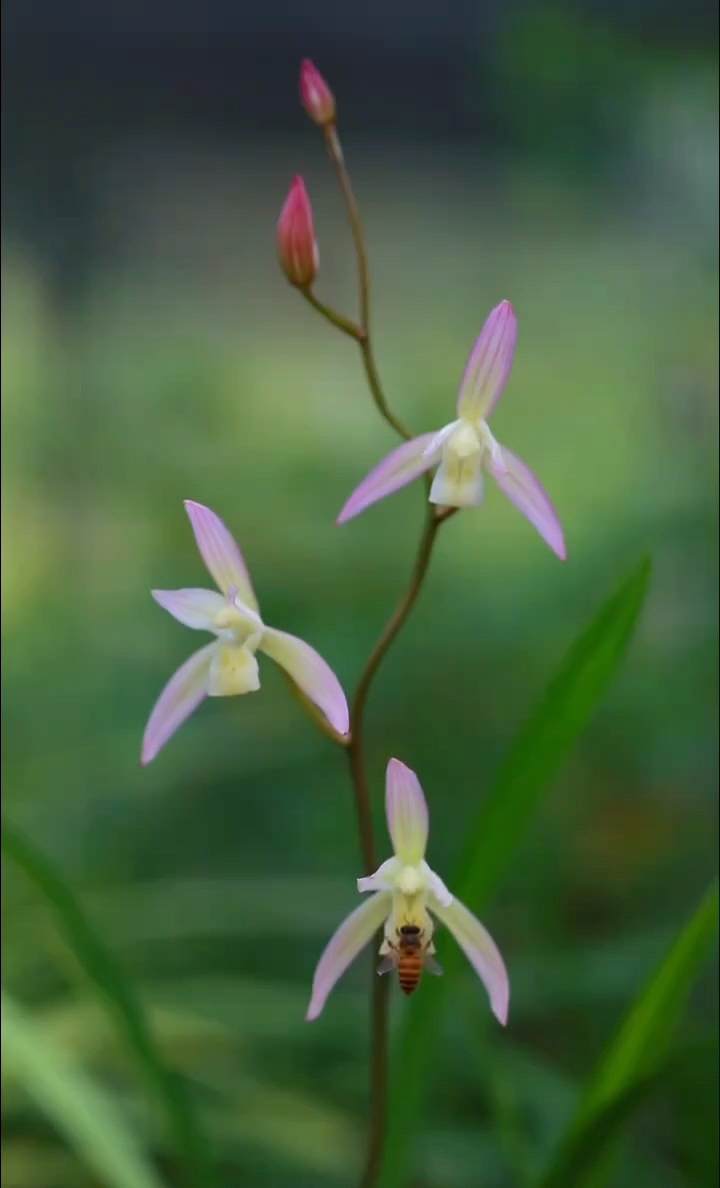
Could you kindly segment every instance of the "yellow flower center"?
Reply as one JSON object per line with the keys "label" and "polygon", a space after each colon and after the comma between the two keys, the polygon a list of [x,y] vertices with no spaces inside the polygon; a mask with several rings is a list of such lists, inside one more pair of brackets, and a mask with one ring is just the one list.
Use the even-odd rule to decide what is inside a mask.
{"label": "yellow flower center", "polygon": [[256,651],[262,639],[263,625],[259,617],[249,610],[239,607],[236,602],[228,599],[227,604],[214,616],[213,625],[223,639],[238,646],[247,648],[252,654]]}

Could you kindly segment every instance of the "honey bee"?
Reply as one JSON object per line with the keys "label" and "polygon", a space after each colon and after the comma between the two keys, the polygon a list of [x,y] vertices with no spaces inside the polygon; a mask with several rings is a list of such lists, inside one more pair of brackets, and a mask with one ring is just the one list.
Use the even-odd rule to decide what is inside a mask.
{"label": "honey bee", "polygon": [[441,975],[443,970],[433,957],[434,947],[429,939],[424,939],[423,930],[418,925],[406,924],[397,929],[397,944],[386,938],[387,952],[380,963],[377,972],[382,975],[396,968],[400,987],[404,994],[409,995],[417,988],[423,969],[434,975]]}

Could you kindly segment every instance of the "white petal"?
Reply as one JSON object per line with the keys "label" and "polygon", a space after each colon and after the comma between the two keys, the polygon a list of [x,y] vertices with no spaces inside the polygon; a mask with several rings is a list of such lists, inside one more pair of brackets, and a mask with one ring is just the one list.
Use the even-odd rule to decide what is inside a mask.
{"label": "white petal", "polygon": [[399,446],[379,463],[350,496],[337,519],[337,524],[345,523],[374,503],[400,489],[434,466],[439,459],[439,447],[431,448],[438,434],[425,434]]}
{"label": "white petal", "polygon": [[507,1023],[509,999],[509,981],[503,960],[498,949],[487,930],[461,902],[455,899],[446,908],[438,899],[431,895],[427,906],[449,930],[463,950],[486,987],[493,1012],[501,1024]]}
{"label": "white petal", "polygon": [[381,892],[364,902],[347,917],[330,940],[321,957],[315,972],[311,999],[306,1017],[308,1021],[316,1019],[320,1014],[333,987],[361,950],[379,929],[389,915],[392,904],[392,895],[387,892]]}
{"label": "white petal", "polygon": [[358,890],[362,893],[373,891],[394,891],[396,884],[396,877],[402,868],[402,864],[397,857],[392,857],[384,862],[373,875],[357,879]]}
{"label": "white petal", "polygon": [[151,591],[153,597],[158,604],[169,612],[175,619],[191,628],[215,631],[215,616],[226,608],[227,604],[223,596],[215,591],[200,589],[181,589],[172,591],[160,590]]}
{"label": "white petal", "polygon": [[149,763],[178,728],[197,707],[207,694],[209,670],[217,645],[214,641],[192,655],[173,676],[163,690],[150,716],[144,735],[141,758],[142,765]]}
{"label": "white petal", "polygon": [[492,311],[485,323],[472,351],[461,382],[458,399],[458,415],[477,423],[488,418],[496,405],[506,384],[512,364],[517,334],[517,322],[511,303],[504,301]]}
{"label": "white petal", "polygon": [[442,880],[426,863],[421,863],[428,887],[443,907],[448,907],[452,904],[454,897]]}
{"label": "white petal", "polygon": [[194,501],[186,500],[185,507],[192,526],[198,548],[205,564],[223,594],[227,595],[232,587],[236,587],[242,603],[254,610],[258,611],[258,605],[243,556],[231,533],[217,515],[210,509]]}
{"label": "white petal", "polygon": [[327,663],[309,644],[295,636],[272,628],[266,628],[259,647],[285,670],[300,689],[323,713],[334,730],[341,735],[347,734],[349,729],[349,712],[345,695],[339,681]]}
{"label": "white petal", "polygon": [[483,503],[484,489],[484,478],[482,472],[480,455],[462,459],[454,456],[447,451],[445,456],[435,475],[429,496],[430,502],[445,507],[464,507],[479,506]]}
{"label": "white petal", "polygon": [[231,696],[256,691],[260,688],[259,671],[256,657],[248,648],[232,644],[218,643],[211,664],[208,676],[208,696]]}
{"label": "white petal", "polygon": [[455,432],[460,425],[460,421],[456,420],[447,425],[437,433],[433,435],[423,454],[427,457],[432,456],[436,457],[449,437]]}
{"label": "white petal", "polygon": [[507,496],[537,530],[541,536],[561,560],[566,560],[566,551],[562,527],[548,495],[536,477],[524,463],[504,447],[500,446],[490,459],[488,467],[495,480]]}
{"label": "white petal", "polygon": [[394,757],[388,764],[386,774],[386,814],[388,827],[396,855],[404,865],[414,866],[422,861],[425,851],[428,832],[428,813],[426,801],[417,777],[414,772]]}

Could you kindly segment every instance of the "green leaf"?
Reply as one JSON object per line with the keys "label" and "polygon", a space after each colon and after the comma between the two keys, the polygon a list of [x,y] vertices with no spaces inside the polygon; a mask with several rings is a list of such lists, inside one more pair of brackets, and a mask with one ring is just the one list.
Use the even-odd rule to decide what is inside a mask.
{"label": "green leaf", "polygon": [[655,1083],[664,1066],[674,1032],[693,984],[715,938],[718,924],[718,887],[715,883],[637,998],[592,1077],[548,1169],[539,1182],[538,1188],[575,1188],[592,1180],[593,1188],[603,1182],[610,1167],[607,1157],[612,1154],[611,1145],[620,1128]]}
{"label": "green leaf", "polygon": [[86,1074],[44,1031],[44,1029],[3,991],[2,1001],[3,1069],[16,1079],[78,1155],[108,1188],[163,1188],[162,1182],[142,1152],[136,1138],[128,1128],[115,1102],[97,1082]]}
{"label": "green leaf", "polygon": [[99,990],[144,1073],[148,1084],[165,1108],[176,1152],[180,1156],[188,1181],[199,1188],[211,1188],[216,1182],[206,1141],[181,1079],[174,1071],[166,1066],[153,1037],[140,1004],[114,957],[86,919],[74,893],[61,874],[14,826],[3,823],[2,850],[21,867],[52,907],[64,936],[87,975]]}
{"label": "green leaf", "polygon": [[[474,912],[483,910],[513,857],[539,799],[558,772],[573,744],[587,725],[625,651],[637,621],[649,583],[652,563],[645,558],[601,609],[593,621],[574,644],[530,719],[523,727],[471,829],[463,860],[449,886]],[[447,992],[462,963],[461,953],[443,936],[438,946],[446,977],[428,980],[414,1000],[407,1005],[395,1049],[383,1167],[379,1183],[382,1188],[398,1188],[403,1183],[413,1147],[414,1131],[430,1069],[440,1015]]]}

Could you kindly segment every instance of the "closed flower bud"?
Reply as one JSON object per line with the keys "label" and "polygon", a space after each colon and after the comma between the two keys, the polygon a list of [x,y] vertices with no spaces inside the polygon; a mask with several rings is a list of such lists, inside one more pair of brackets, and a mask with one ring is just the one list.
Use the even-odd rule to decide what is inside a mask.
{"label": "closed flower bud", "polygon": [[326,82],[313,64],[308,58],[301,63],[300,76],[300,94],[303,105],[307,113],[314,122],[320,126],[324,127],[335,122],[336,114],[335,99]]}
{"label": "closed flower bud", "polygon": [[292,183],[278,222],[277,239],[279,260],[287,278],[293,286],[305,289],[311,285],[317,274],[319,262],[319,255],[313,225],[312,209],[302,177],[297,176]]}

